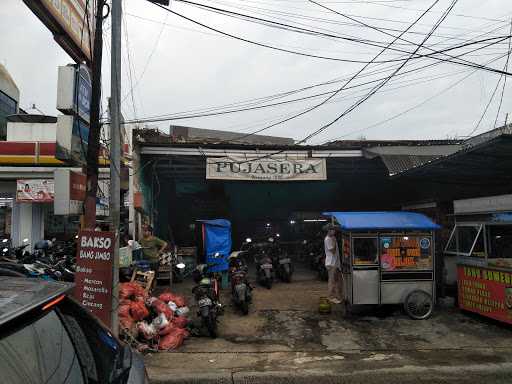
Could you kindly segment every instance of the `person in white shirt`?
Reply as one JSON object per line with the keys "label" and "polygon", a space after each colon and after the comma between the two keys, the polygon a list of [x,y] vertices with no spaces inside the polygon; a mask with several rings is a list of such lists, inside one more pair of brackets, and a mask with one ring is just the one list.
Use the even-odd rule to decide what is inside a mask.
{"label": "person in white shirt", "polygon": [[328,296],[330,301],[335,304],[341,304],[341,282],[342,278],[341,271],[341,264],[339,248],[337,242],[335,235],[335,230],[333,227],[329,227],[327,234],[324,240],[325,256],[325,263],[328,273]]}

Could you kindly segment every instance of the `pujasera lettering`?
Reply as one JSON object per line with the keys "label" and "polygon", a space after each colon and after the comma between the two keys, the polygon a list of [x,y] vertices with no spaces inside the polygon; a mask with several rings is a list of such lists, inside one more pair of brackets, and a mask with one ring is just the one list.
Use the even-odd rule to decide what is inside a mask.
{"label": "pujasera lettering", "polygon": [[215,163],[217,173],[220,173],[228,171],[232,173],[257,174],[265,175],[288,174],[314,174],[319,173],[318,165],[307,163],[276,162],[243,162],[239,163],[235,162],[220,161]]}
{"label": "pujasera lettering", "polygon": [[89,248],[102,249],[108,249],[110,248],[112,244],[112,240],[110,237],[92,236],[82,236],[81,239],[80,244],[82,248],[86,248],[85,247]]}

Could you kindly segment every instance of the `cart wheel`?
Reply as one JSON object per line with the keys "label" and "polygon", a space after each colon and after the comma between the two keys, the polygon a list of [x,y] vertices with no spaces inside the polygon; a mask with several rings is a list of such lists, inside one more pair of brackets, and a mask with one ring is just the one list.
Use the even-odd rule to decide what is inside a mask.
{"label": "cart wheel", "polygon": [[433,301],[431,295],[421,290],[414,290],[408,294],[404,302],[404,310],[408,316],[415,320],[421,320],[426,319],[432,315],[433,309]]}

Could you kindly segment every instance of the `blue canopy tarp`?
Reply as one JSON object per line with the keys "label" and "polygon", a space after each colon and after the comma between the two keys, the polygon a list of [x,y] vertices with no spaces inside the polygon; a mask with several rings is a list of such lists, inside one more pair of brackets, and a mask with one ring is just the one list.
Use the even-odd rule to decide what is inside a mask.
{"label": "blue canopy tarp", "polygon": [[[214,272],[218,272],[227,270],[229,265],[228,260],[231,250],[232,243],[231,236],[231,225],[230,221],[223,219],[216,219],[214,220],[197,220],[203,224],[204,232],[203,230],[204,247],[206,255],[206,261],[209,265],[209,271]],[[214,256],[218,253],[219,257]]]}
{"label": "blue canopy tarp", "polygon": [[422,214],[414,212],[398,211],[383,212],[378,211],[376,212],[324,212],[323,215],[335,218],[342,229],[349,230],[433,230],[441,228],[429,218]]}

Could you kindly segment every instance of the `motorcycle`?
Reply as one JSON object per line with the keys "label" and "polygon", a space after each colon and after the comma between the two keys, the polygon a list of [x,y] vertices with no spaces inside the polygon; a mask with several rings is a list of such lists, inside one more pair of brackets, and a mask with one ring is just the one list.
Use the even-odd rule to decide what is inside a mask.
{"label": "motorcycle", "polygon": [[291,258],[285,253],[280,253],[274,257],[274,262],[276,270],[276,275],[284,282],[289,283],[291,282],[291,278],[293,271],[293,266],[291,262]]}
{"label": "motorcycle", "polygon": [[247,278],[248,268],[239,258],[240,252],[233,252],[229,258],[230,264],[230,274],[232,298],[236,306],[241,309],[243,314],[247,315],[249,311],[249,305],[252,300],[252,288],[249,283]]}
{"label": "motorcycle", "polygon": [[273,288],[272,287],[274,270],[273,272],[273,265],[272,260],[267,250],[263,249],[258,252],[258,253],[255,257],[255,261],[257,277],[258,281],[261,285],[265,286],[269,289]]}
{"label": "motorcycle", "polygon": [[210,338],[216,338],[218,333],[217,323],[218,323],[217,317],[222,314],[222,306],[219,301],[219,284],[217,279],[212,276],[207,276],[207,270],[208,266],[203,264],[198,266],[196,269],[197,272],[194,276],[194,280],[198,280],[196,286],[191,290],[198,306],[198,310],[197,314],[200,319],[202,324],[208,331]]}

